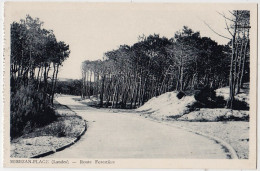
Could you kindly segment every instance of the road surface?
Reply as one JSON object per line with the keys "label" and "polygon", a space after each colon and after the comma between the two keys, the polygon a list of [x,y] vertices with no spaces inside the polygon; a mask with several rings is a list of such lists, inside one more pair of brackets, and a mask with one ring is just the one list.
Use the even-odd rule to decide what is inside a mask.
{"label": "road surface", "polygon": [[82,136],[80,140],[68,148],[49,156],[51,158],[130,158],[175,158],[182,159],[186,158],[191,159],[197,158],[216,159],[224,159],[229,157],[222,146],[214,141],[202,136],[177,128],[136,116],[135,114],[115,113],[106,109],[97,109],[89,107],[74,100],[77,96],[67,96],[63,95],[55,99],[60,103],[66,105],[76,112],[80,116],[87,120],[88,128],[87,132]]}

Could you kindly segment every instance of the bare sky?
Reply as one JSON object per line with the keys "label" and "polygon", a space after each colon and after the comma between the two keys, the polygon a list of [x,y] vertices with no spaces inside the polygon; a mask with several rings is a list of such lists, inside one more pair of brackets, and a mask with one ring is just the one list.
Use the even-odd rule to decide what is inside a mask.
{"label": "bare sky", "polygon": [[71,3],[64,4],[60,3],[46,3],[44,4],[32,4],[25,7],[24,5],[16,5],[11,15],[12,21],[17,21],[22,18],[25,18],[25,14],[30,14],[33,18],[37,17],[44,22],[44,27],[48,29],[52,29],[58,40],[63,41],[70,45],[71,54],[69,58],[64,62],[59,74],[59,78],[80,78],[81,74],[80,70],[81,62],[85,60],[91,60],[102,59],[104,52],[114,49],[123,44],[131,45],[136,42],[139,35],[159,34],[168,38],[173,37],[175,32],[181,29],[185,25],[196,31],[200,31],[201,36],[207,36],[221,44],[226,44],[228,40],[218,36],[209,29],[204,23],[205,20],[208,24],[218,32],[224,35],[229,36],[225,29],[225,21],[216,11],[228,13],[227,10],[233,8],[226,8],[224,4],[222,6],[212,5],[208,6],[188,4],[184,5],[168,4],[157,4],[153,5],[149,4],[144,5],[136,4],[94,4],[78,3],[76,6]]}

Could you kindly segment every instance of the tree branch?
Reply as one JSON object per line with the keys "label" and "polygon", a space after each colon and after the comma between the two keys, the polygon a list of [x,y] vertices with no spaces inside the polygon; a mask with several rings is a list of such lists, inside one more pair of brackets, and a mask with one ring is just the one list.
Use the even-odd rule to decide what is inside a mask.
{"label": "tree branch", "polygon": [[229,10],[228,10],[230,14],[231,14],[236,17],[236,15]]}
{"label": "tree branch", "polygon": [[219,14],[226,19],[230,21],[235,22],[235,21],[227,17],[223,14],[217,11],[218,15]]}
{"label": "tree branch", "polygon": [[227,24],[227,22],[225,18],[225,22],[227,29],[231,36],[233,36],[233,35],[230,30]]}
{"label": "tree branch", "polygon": [[204,21],[204,25],[205,23],[209,28],[211,30],[216,34],[224,38],[231,40],[231,38],[229,38],[218,33],[214,30]]}

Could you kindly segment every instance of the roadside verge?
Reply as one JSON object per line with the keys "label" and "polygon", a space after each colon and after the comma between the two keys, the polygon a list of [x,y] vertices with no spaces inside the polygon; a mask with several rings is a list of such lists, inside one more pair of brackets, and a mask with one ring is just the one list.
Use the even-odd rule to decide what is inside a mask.
{"label": "roadside verge", "polygon": [[38,158],[46,156],[65,149],[76,143],[87,130],[87,126],[86,121],[79,116],[67,106],[59,104],[56,100],[53,108],[55,108],[55,112],[57,116],[57,120],[56,120],[50,124],[40,128],[35,129],[34,131],[24,135],[11,141],[11,147],[10,156],[16,158]]}
{"label": "roadside verge", "polygon": [[69,147],[75,143],[79,140],[80,140],[81,136],[84,135],[87,130],[87,127],[86,120],[84,120],[85,124],[85,129],[81,131],[83,132],[79,133],[81,134],[79,135],[70,142],[68,144],[64,145],[63,146],[53,150],[49,151],[39,154],[36,155],[29,158],[39,158],[47,156],[56,152],[62,151],[63,150]]}

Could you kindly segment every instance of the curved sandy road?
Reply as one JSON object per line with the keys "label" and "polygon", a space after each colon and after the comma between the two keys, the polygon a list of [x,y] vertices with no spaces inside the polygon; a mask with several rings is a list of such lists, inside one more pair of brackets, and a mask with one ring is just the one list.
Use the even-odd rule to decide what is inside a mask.
{"label": "curved sandy road", "polygon": [[77,143],[66,149],[49,156],[51,158],[180,158],[196,158],[219,159],[228,158],[229,154],[227,154],[222,146],[214,141],[202,136],[177,128],[155,122],[139,117],[135,117],[130,114],[127,115],[119,113],[113,113],[108,110],[92,108],[73,100],[73,96],[62,96],[56,99],[60,103],[66,105],[76,112],[79,115],[88,121],[88,130]]}

